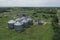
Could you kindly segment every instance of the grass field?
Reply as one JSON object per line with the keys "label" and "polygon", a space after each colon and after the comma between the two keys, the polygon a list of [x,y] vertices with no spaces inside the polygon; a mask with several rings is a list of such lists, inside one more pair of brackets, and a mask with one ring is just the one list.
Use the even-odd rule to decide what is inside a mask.
{"label": "grass field", "polygon": [[[52,40],[53,35],[54,37],[54,32],[52,28],[51,24],[50,20],[51,19],[47,19],[46,18],[47,22],[50,22],[50,23],[48,23],[45,25],[33,25],[29,28],[28,28],[23,32],[22,33],[16,32],[13,30],[11,30],[7,28],[9,26],[7,24],[8,20],[13,19],[14,16],[17,16],[13,14],[14,15],[7,15],[7,17],[4,17],[5,16],[4,15],[0,15],[1,16],[3,16],[2,18],[0,18],[0,40]],[[31,14],[30,13],[30,15],[31,15]],[[40,16],[40,15],[39,14],[39,16]]]}

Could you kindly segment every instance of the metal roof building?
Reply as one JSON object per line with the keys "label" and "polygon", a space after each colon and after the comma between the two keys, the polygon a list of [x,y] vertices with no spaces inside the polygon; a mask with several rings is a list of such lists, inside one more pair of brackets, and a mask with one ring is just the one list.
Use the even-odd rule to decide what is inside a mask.
{"label": "metal roof building", "polygon": [[46,23],[44,20],[38,20],[38,24],[43,25]]}
{"label": "metal roof building", "polygon": [[21,21],[27,17],[22,17],[20,18],[15,19],[15,21]]}

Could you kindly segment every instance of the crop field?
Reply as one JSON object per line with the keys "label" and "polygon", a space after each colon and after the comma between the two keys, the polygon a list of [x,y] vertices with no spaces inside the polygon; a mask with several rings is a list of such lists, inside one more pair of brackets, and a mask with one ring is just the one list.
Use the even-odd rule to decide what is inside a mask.
{"label": "crop field", "polygon": [[[19,9],[14,10],[14,11],[12,10],[11,12],[15,12],[13,14],[10,14],[10,11],[9,14],[7,14],[8,12],[6,12],[6,14],[4,14],[2,13],[2,14],[0,14],[0,40],[52,40],[52,38],[54,36],[55,33],[54,32],[53,28],[51,24],[52,22],[51,21],[52,21],[52,18],[50,17],[52,15],[52,16],[57,14],[45,14],[45,13],[37,13],[34,15],[33,14],[35,11],[33,11],[33,10],[31,11],[30,9],[29,11],[25,11],[25,10],[19,10]],[[8,26],[7,23],[9,20],[14,19],[20,17],[21,14],[27,13],[30,16],[34,19],[36,20],[36,19],[41,19],[47,22],[47,23],[46,25],[38,25],[37,23],[36,25],[32,25],[30,28],[26,28],[24,32],[17,32],[13,30],[8,29]],[[47,16],[48,18],[44,18],[43,15]],[[60,12],[58,11],[59,14]],[[17,14],[19,15],[17,16]],[[58,16],[59,16],[57,13]],[[35,16],[35,15],[37,15]],[[37,16],[37,17],[36,17]]]}

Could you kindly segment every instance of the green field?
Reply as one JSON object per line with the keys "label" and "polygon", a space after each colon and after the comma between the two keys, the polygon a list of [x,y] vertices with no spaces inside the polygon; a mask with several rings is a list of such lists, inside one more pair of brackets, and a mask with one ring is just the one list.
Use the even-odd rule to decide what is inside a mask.
{"label": "green field", "polygon": [[[42,19],[42,20],[45,20],[47,23],[46,25],[33,25],[30,28],[27,28],[24,32],[17,32],[13,30],[8,29],[7,27],[9,26],[7,25],[8,20],[10,20],[10,19],[14,19],[14,17],[16,17],[16,14],[5,14],[5,15],[2,14],[0,15],[1,18],[0,18],[0,40],[52,40],[52,37],[54,36],[54,32],[51,24],[51,20],[52,18],[45,19],[42,16],[45,13],[41,14],[37,13],[38,16],[37,19]],[[27,13],[34,18],[33,19],[36,19],[36,17],[32,16],[32,14],[34,11],[21,11],[21,12],[19,12],[19,14],[22,14],[22,13]],[[53,14],[45,14],[46,16],[53,15]],[[6,16],[5,16],[6,15]],[[1,17],[2,16],[2,17]]]}
{"label": "green field", "polygon": [[20,33],[10,30],[7,28],[7,24],[8,20],[12,19],[12,16],[11,18],[9,14],[8,17],[4,18],[5,17],[1,18],[0,19],[0,39],[3,40],[51,40],[54,34],[51,24],[49,23],[45,25],[34,25],[24,31],[25,32]]}

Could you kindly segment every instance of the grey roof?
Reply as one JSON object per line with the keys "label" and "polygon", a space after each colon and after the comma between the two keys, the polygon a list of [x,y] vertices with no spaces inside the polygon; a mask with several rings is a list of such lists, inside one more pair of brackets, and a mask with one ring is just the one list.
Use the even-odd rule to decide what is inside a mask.
{"label": "grey roof", "polygon": [[27,19],[25,19],[20,22],[24,23],[27,23],[28,22]]}
{"label": "grey roof", "polygon": [[27,18],[27,20],[33,20],[31,18]]}
{"label": "grey roof", "polygon": [[16,23],[13,24],[15,25],[22,25],[24,23],[20,22],[16,22]]}
{"label": "grey roof", "polygon": [[41,20],[37,21],[40,23],[45,23],[45,21]]}
{"label": "grey roof", "polygon": [[22,19],[18,18],[14,21],[20,21]]}
{"label": "grey roof", "polygon": [[24,17],[20,17],[22,18],[18,18],[14,21],[21,21],[26,18]]}

